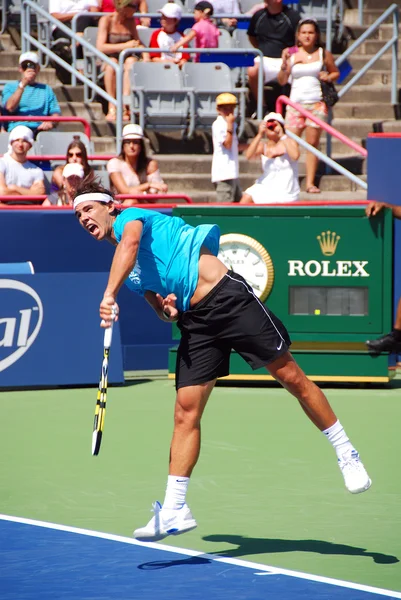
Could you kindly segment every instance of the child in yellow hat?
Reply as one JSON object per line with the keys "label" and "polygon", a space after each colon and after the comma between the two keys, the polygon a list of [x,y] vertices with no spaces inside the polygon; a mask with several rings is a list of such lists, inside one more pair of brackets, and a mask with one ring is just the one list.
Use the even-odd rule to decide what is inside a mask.
{"label": "child in yellow hat", "polygon": [[234,112],[238,101],[235,95],[230,93],[222,93],[216,97],[216,107],[218,115],[212,126],[213,151],[212,170],[212,181],[215,185],[217,196],[216,200],[220,203],[239,202],[241,198],[242,194],[239,182],[238,149],[238,140],[236,132],[237,127]]}

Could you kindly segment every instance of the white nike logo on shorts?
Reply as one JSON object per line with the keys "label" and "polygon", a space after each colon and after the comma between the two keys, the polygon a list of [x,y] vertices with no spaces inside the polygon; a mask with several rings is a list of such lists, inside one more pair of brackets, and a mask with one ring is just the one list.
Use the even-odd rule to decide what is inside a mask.
{"label": "white nike logo on shorts", "polygon": [[283,344],[283,340],[282,339],[280,344],[277,348],[277,350],[280,350]]}

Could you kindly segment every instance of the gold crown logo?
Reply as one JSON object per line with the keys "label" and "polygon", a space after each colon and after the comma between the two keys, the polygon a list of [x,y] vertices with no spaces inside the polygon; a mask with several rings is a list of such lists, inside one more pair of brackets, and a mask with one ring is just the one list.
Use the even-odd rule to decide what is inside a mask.
{"label": "gold crown logo", "polygon": [[329,256],[334,255],[339,241],[341,237],[335,233],[329,230],[324,232],[317,236],[321,250],[324,255]]}

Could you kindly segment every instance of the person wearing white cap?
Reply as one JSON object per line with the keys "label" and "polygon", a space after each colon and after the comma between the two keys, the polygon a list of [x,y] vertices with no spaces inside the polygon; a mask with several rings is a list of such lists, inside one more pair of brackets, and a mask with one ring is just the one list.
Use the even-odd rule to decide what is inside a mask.
{"label": "person wearing white cap", "polygon": [[[189,59],[189,55],[178,52],[171,52],[171,48],[177,44],[183,37],[182,33],[178,31],[178,24],[182,16],[182,11],[181,7],[173,2],[167,2],[159,11],[161,14],[160,20],[161,28],[154,31],[151,37],[149,45],[152,48],[159,48],[165,51],[160,53],[150,53],[150,57],[153,62],[173,62],[177,64],[181,67]],[[188,47],[186,43],[183,47]]]}
{"label": "person wearing white cap", "polygon": [[[25,52],[20,55],[19,60],[19,70],[21,74],[21,81],[10,81],[4,87],[2,95],[2,103],[4,114],[12,116],[56,116],[61,115],[61,111],[57,99],[53,90],[49,85],[36,82],[37,76],[40,70],[39,58],[37,53],[33,52]],[[56,122],[48,121],[41,122],[39,121],[12,121],[7,124],[8,132],[18,125],[24,125],[35,131],[46,131],[55,127]]]}
{"label": "person wearing white cap", "polygon": [[[200,453],[202,415],[218,378],[228,376],[231,350],[237,351],[253,370],[263,367],[298,400],[305,414],[334,447],[347,490],[355,494],[369,490],[371,481],[357,453],[323,393],[303,372],[289,352],[291,341],[285,326],[258,298],[250,284],[240,275],[229,269],[218,259],[220,232],[217,225],[203,223],[194,228],[180,218],[137,207],[120,211],[115,205],[112,194],[94,182],[79,189],[74,201],[75,214],[81,226],[97,241],[107,241],[116,247],[99,312],[102,327],[108,327],[118,313],[117,296],[124,282],[130,290],[143,296],[164,323],[176,322],[182,336],[177,352],[174,428],[170,450],[169,475],[163,504],[157,501],[153,505],[155,514],[148,524],[135,530],[134,537],[143,542],[159,541],[170,535],[180,535],[197,528],[197,523],[186,501],[189,482]],[[238,490],[246,484],[246,475],[239,473]],[[226,485],[221,477],[216,484],[218,488]],[[151,432],[151,421],[159,416],[153,412],[148,426]],[[138,319],[138,315],[132,311],[131,319]],[[315,458],[311,456],[311,466],[315,465]],[[282,431],[281,438],[289,434]]]}
{"label": "person wearing white cap", "polygon": [[249,160],[260,157],[262,165],[263,172],[254,185],[246,189],[240,201],[243,204],[260,204],[293,202],[299,199],[298,159],[300,154],[298,144],[285,134],[284,119],[281,114],[272,112],[267,114],[261,123],[257,134],[246,151],[246,158]]}
{"label": "person wearing white cap", "polygon": [[45,194],[44,177],[43,171],[38,167],[27,159],[27,154],[33,144],[33,135],[31,130],[25,126],[21,125],[14,128],[9,135],[9,147],[8,151],[0,160],[0,195],[14,195],[18,196],[37,195]]}
{"label": "person wearing white cap", "polygon": [[[149,193],[154,194],[167,192],[168,188],[161,177],[157,161],[152,158],[148,158],[146,151],[144,134],[142,128],[136,124],[128,124],[123,128],[122,135],[122,143],[121,152],[119,156],[110,160],[107,165],[107,170],[109,174],[113,191],[120,194],[144,194],[143,202],[147,202],[145,194]],[[140,200],[127,200],[123,201],[123,205],[128,206],[142,201]]]}

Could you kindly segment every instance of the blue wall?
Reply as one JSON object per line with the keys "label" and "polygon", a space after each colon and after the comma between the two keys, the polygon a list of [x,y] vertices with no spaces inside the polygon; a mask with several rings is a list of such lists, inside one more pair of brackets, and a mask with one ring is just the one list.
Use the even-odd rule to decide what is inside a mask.
{"label": "blue wall", "polygon": [[[17,262],[30,260],[34,265],[35,273],[58,273],[105,272],[109,270],[114,252],[114,248],[106,242],[98,243],[81,228],[72,212],[37,210],[3,210],[0,219],[0,262]],[[168,367],[168,348],[173,345],[171,325],[161,322],[144,299],[129,291],[124,287],[121,291],[118,298],[120,309],[121,340],[123,348],[123,364],[125,370],[164,369]],[[93,311],[98,315],[98,303],[93,301]],[[166,213],[171,214],[171,210],[160,210]]]}

